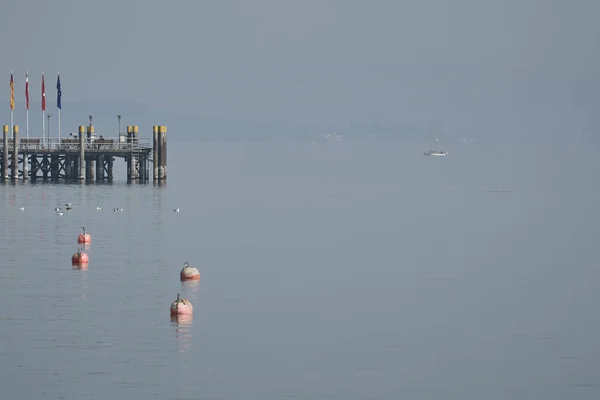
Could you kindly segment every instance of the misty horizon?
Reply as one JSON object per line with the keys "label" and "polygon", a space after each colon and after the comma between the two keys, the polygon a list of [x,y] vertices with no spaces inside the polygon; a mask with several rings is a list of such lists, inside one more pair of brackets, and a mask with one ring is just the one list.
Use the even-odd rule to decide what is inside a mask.
{"label": "misty horizon", "polygon": [[[47,100],[54,101],[56,74],[60,71],[64,102],[95,101],[135,101],[171,114],[254,121],[278,121],[292,125],[332,126],[354,122],[384,126],[403,126],[426,131],[441,131],[464,135],[495,135],[578,134],[595,130],[599,124],[600,52],[598,48],[600,4],[595,2],[551,3],[535,0],[478,3],[462,0],[449,4],[442,1],[326,1],[280,2],[274,1],[176,2],[125,2],[77,3],[60,0],[51,4],[39,1],[10,3],[4,8],[5,23],[0,26],[0,33],[12,39],[5,42],[5,57],[1,62],[7,84],[0,84],[0,100],[8,101],[9,70],[14,72],[17,105],[22,100],[25,70],[29,72],[32,107],[39,101],[40,73],[45,71]],[[52,42],[40,40],[39,31]],[[21,21],[31,21],[25,30]]]}

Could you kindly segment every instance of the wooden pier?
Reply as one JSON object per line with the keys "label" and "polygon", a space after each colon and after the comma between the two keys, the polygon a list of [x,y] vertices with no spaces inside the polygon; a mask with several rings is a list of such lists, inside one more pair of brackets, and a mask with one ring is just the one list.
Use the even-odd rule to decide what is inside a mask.
{"label": "wooden pier", "polygon": [[4,124],[0,156],[0,177],[1,181],[12,180],[22,180],[60,182],[112,182],[114,161],[121,157],[126,162],[127,182],[147,183],[150,179],[150,162],[153,166],[153,182],[164,182],[167,178],[167,126],[153,126],[153,139],[139,139],[138,126],[127,126],[127,135],[116,138],[106,138],[94,135],[94,125],[79,126],[79,133],[65,138],[19,138],[19,127],[14,124],[11,137],[9,137],[9,127]]}

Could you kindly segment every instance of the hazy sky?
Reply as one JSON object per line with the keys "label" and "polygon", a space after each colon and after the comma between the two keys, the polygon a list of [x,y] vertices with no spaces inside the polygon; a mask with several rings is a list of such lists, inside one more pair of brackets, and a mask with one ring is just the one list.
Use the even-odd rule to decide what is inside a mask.
{"label": "hazy sky", "polygon": [[39,102],[39,74],[46,71],[48,98],[54,99],[56,72],[61,72],[64,101],[99,99],[133,100],[168,109],[213,116],[243,117],[270,120],[324,122],[353,120],[403,123],[470,133],[481,131],[585,130],[600,125],[600,23],[600,2],[596,0],[559,1],[555,0],[408,0],[296,0],[173,0],[169,1],[147,0],[61,0],[57,1],[27,0],[3,3],[0,31],[3,53],[0,63],[6,74],[6,84],[0,86],[0,97],[8,99],[9,70],[15,71],[17,100],[23,99],[23,71],[29,70],[33,102]]}

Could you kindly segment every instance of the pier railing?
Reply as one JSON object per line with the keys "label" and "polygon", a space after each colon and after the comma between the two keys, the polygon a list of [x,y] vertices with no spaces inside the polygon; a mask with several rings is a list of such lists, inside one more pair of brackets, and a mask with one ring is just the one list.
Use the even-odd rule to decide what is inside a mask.
{"label": "pier railing", "polygon": [[[91,150],[120,151],[134,151],[152,149],[151,139],[144,138],[130,139],[122,141],[117,138],[96,138],[94,139],[84,138],[84,150]],[[57,138],[43,138],[37,137],[33,138],[18,138],[18,147],[19,151],[42,151],[57,150],[72,151],[79,150],[80,146],[80,141],[77,137]],[[8,138],[8,147],[13,150],[13,138]],[[0,138],[0,147],[3,147],[3,143]]]}

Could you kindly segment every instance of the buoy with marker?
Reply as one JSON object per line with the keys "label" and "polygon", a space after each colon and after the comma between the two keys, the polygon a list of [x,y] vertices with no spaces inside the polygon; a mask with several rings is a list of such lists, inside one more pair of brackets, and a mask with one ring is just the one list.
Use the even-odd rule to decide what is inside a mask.
{"label": "buoy with marker", "polygon": [[181,298],[178,292],[177,299],[170,305],[170,313],[173,317],[173,315],[188,315],[193,313],[193,307],[190,301],[184,298]]}
{"label": "buoy with marker", "polygon": [[190,266],[188,262],[185,262],[183,268],[180,273],[180,280],[183,281],[199,281],[200,279],[200,273],[198,269],[194,267]]}
{"label": "buoy with marker", "polygon": [[72,265],[77,266],[83,266],[88,264],[89,262],[89,258],[87,254],[85,253],[80,249],[72,256]]}
{"label": "buoy with marker", "polygon": [[87,233],[85,227],[83,227],[83,232],[79,234],[78,239],[78,243],[81,244],[87,244],[91,243],[92,237],[91,239],[91,235]]}

